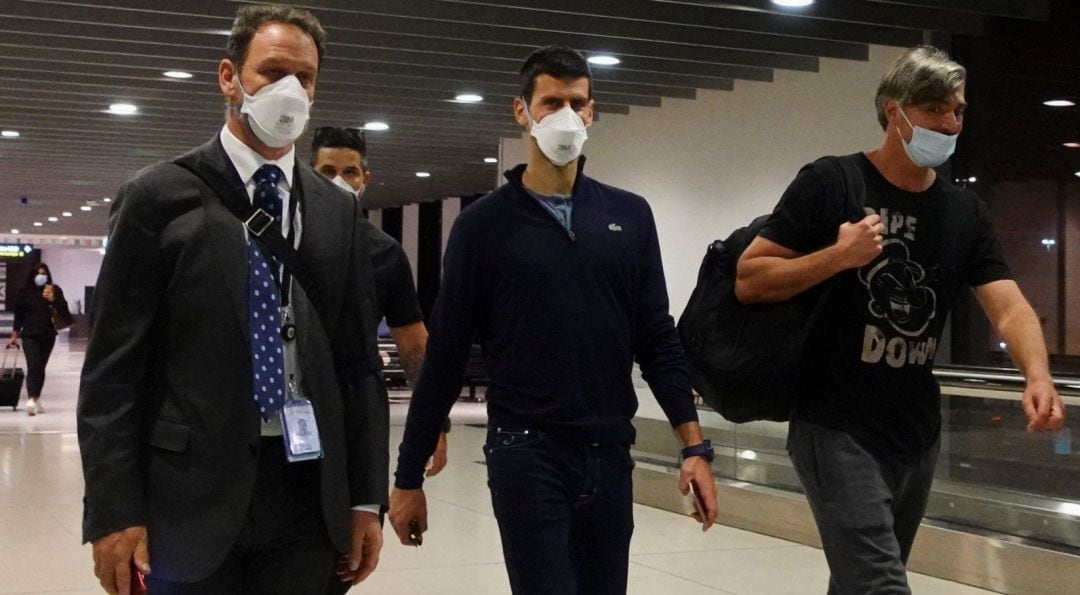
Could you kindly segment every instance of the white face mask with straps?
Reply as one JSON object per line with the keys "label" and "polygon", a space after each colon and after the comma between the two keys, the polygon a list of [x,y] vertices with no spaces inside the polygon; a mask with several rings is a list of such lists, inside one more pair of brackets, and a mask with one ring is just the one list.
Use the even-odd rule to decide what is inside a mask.
{"label": "white face mask with straps", "polygon": [[913,125],[904,112],[902,108],[898,108],[901,114],[913,131],[911,141],[905,141],[899,127],[897,130],[904,148],[912,162],[921,167],[936,167],[948,160],[955,150],[958,134],[948,135]]}
{"label": "white face mask with straps", "polygon": [[285,147],[293,143],[303,132],[308,122],[310,108],[313,103],[309,98],[298,78],[294,75],[289,75],[263,87],[252,96],[244,90],[237,73],[236,80],[244,99],[239,111],[246,116],[250,127],[257,138],[268,146],[275,148]]}
{"label": "white face mask with straps", "polygon": [[540,122],[536,122],[532,117],[525,99],[521,98],[524,104],[526,114],[530,122],[530,134],[535,138],[542,153],[556,166],[564,166],[580,156],[584,143],[588,139],[587,128],[583,120],[569,105],[544,117]]}

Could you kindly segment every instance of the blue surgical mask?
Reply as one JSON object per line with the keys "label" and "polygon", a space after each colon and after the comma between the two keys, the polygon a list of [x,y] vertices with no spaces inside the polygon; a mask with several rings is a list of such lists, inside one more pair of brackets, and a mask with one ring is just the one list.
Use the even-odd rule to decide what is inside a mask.
{"label": "blue surgical mask", "polygon": [[958,134],[948,135],[917,126],[912,124],[902,109],[901,114],[913,130],[911,141],[905,142],[901,131],[897,128],[904,148],[912,162],[921,167],[936,167],[948,160],[955,150]]}
{"label": "blue surgical mask", "polygon": [[34,277],[34,281],[37,287],[41,287],[46,284],[48,280],[48,276],[43,274],[39,274]]}

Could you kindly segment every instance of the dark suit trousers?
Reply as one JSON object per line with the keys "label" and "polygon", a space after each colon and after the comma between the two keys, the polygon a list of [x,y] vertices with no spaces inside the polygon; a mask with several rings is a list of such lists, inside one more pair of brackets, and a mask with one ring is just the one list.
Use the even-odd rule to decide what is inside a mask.
{"label": "dark suit trousers", "polygon": [[[329,539],[321,511],[319,461],[288,463],[285,458],[282,439],[263,437],[258,472],[246,520],[233,549],[220,567],[209,577],[197,583],[174,583],[154,580],[152,573],[147,579],[150,595],[225,595],[238,594],[324,595],[338,556]],[[151,568],[155,564],[151,545]]]}

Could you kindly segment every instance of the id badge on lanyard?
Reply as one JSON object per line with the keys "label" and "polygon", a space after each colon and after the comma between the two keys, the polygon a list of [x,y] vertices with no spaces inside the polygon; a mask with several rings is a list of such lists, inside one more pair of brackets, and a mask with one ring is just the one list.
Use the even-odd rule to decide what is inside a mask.
{"label": "id badge on lanyard", "polygon": [[[291,303],[286,302],[281,309],[284,362],[286,376],[287,398],[279,413],[283,434],[287,460],[292,463],[322,458],[323,454],[318,426],[312,402],[302,395],[297,354],[296,331]],[[291,294],[292,284],[289,278],[288,289]]]}

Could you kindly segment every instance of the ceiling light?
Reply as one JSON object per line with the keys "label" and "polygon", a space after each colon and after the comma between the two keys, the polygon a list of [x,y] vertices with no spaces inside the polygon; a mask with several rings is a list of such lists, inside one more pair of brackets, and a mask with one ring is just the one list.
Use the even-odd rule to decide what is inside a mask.
{"label": "ceiling light", "polygon": [[977,178],[975,176],[971,176],[966,180],[970,183],[975,183],[977,182]]}
{"label": "ceiling light", "polygon": [[8,138],[15,138],[20,136],[20,132],[13,130],[4,130],[0,132],[0,136]]}
{"label": "ceiling light", "polygon": [[497,163],[499,159],[492,157],[488,157],[484,159],[484,163],[493,164]]}
{"label": "ceiling light", "polygon": [[72,217],[72,212],[63,212],[62,215],[64,217]]}
{"label": "ceiling light", "polygon": [[119,115],[132,115],[137,113],[138,109],[136,105],[125,103],[114,103],[109,106],[108,113]]}
{"label": "ceiling light", "polygon": [[814,0],[772,0],[772,3],[784,7],[803,7],[807,6],[812,5]]}
{"label": "ceiling light", "polygon": [[183,71],[167,71],[162,74],[166,77],[176,79],[189,79],[193,76],[191,73]]}
{"label": "ceiling light", "polygon": [[1049,100],[1042,103],[1046,106],[1053,107],[1071,107],[1076,105],[1073,101],[1062,99],[1058,99],[1056,100]]}
{"label": "ceiling light", "polygon": [[18,234],[21,232],[17,229],[11,229],[11,233],[14,234]]}
{"label": "ceiling light", "polygon": [[1080,148],[1080,142],[1066,142],[1062,145],[1067,148]]}
{"label": "ceiling light", "polygon": [[103,200],[103,202],[108,203],[110,203],[112,199],[109,197],[104,197]]}
{"label": "ceiling light", "polygon": [[416,177],[421,178],[428,178],[432,175],[429,172],[419,171],[415,173]]}
{"label": "ceiling light", "polygon": [[92,207],[88,205],[84,205],[80,207],[80,210],[83,211],[88,212],[92,210]]}
{"label": "ceiling light", "polygon": [[35,227],[42,227],[43,225],[43,223],[39,222],[34,222],[33,225]]}
{"label": "ceiling light", "polygon": [[364,124],[363,129],[367,131],[385,131],[389,129],[389,125],[384,122],[373,121],[375,122],[369,122]]}
{"label": "ceiling light", "polygon": [[1078,171],[1074,173],[1078,177],[1080,177],[1080,171]]}
{"label": "ceiling light", "polygon": [[52,216],[47,219],[50,222],[57,222],[58,220],[58,218],[54,216]]}
{"label": "ceiling light", "polygon": [[588,62],[595,65],[606,66],[611,66],[619,64],[621,60],[615,56],[609,55],[596,55],[588,58]]}
{"label": "ceiling light", "polygon": [[455,97],[455,101],[466,103],[475,103],[482,102],[484,98],[480,95],[476,94],[467,93],[465,94],[460,94]]}

